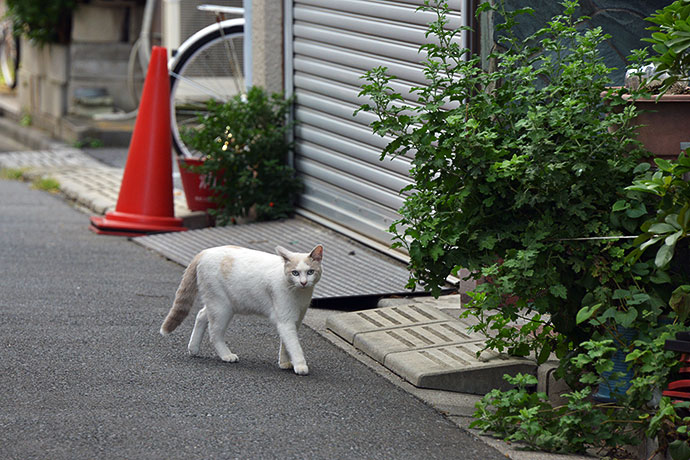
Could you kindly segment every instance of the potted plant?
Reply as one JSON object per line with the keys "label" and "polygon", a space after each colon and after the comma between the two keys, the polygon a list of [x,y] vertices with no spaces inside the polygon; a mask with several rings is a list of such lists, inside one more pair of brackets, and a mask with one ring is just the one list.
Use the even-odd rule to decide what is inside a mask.
{"label": "potted plant", "polygon": [[[640,125],[638,137],[647,150],[664,159],[676,159],[681,150],[681,143],[690,142],[690,89],[686,82],[690,65],[690,0],[677,0],[659,11],[645,20],[655,24],[647,29],[653,31],[651,37],[642,39],[652,44],[652,49],[656,54],[646,57],[648,71],[646,75],[639,75],[643,88],[648,91],[647,96],[635,98],[635,104],[641,112],[635,122]],[[644,50],[638,57],[646,56]]]}
{"label": "potted plant", "polygon": [[[269,220],[287,217],[294,211],[294,205],[302,186],[292,167],[286,164],[288,154],[292,146],[286,137],[290,126],[286,117],[292,102],[278,94],[269,95],[262,88],[252,87],[246,95],[239,95],[225,103],[210,100],[207,104],[206,112],[198,115],[198,127],[182,133],[183,139],[194,149],[204,154],[202,159],[179,159],[181,171],[190,171],[203,177],[210,193],[209,201],[212,205],[208,212],[215,216],[220,224],[235,223],[238,218],[250,218],[258,220]],[[185,187],[185,193],[190,196],[196,191]],[[187,166],[191,161],[197,165]]]}

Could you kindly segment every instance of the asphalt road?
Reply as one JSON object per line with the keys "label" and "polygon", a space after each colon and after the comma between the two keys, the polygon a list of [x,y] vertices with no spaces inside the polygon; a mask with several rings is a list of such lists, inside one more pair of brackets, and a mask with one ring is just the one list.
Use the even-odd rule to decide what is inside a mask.
{"label": "asphalt road", "polygon": [[378,375],[307,328],[299,331],[312,374],[304,378],[276,367],[278,338],[272,327],[258,318],[237,318],[228,332],[232,349],[241,356],[239,364],[225,364],[215,357],[206,340],[201,358],[186,355],[186,345],[192,325],[191,317],[169,337],[159,336],[158,329],[172,301],[183,268],[123,238],[95,235],[87,229],[88,217],[57,196],[31,189],[26,183],[0,180],[0,417],[0,458],[5,459],[377,459],[505,459],[503,455],[446,420],[443,416]]}

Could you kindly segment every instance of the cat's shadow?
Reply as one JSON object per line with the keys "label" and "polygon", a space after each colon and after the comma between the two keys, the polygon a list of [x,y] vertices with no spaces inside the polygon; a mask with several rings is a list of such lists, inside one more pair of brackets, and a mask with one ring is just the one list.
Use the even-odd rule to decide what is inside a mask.
{"label": "cat's shadow", "polygon": [[265,358],[246,356],[247,357],[240,356],[240,360],[235,363],[224,362],[210,352],[204,353],[203,351],[198,355],[187,355],[183,357],[178,357],[177,361],[182,364],[198,366],[210,370],[233,372],[241,373],[243,377],[257,376],[263,378],[271,376],[293,376],[297,378],[301,377],[294,373],[292,369],[282,369],[278,367],[277,362],[272,361],[268,362]]}

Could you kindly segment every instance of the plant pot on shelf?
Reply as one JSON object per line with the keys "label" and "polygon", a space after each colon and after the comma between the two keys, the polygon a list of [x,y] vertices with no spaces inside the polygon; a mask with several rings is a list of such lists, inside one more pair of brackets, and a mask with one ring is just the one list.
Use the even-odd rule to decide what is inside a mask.
{"label": "plant pot on shelf", "polygon": [[671,95],[667,94],[657,100],[656,96],[646,99],[638,99],[634,103],[637,108],[641,112],[633,122],[637,125],[641,125],[638,131],[638,139],[643,143],[644,147],[657,157],[669,160],[676,160],[681,150],[681,143],[690,143],[690,94]]}
{"label": "plant pot on shelf", "polygon": [[188,207],[192,211],[204,211],[217,208],[219,205],[212,200],[214,193],[210,186],[209,179],[207,175],[196,172],[192,170],[194,166],[201,166],[205,160],[197,158],[177,158],[178,165]]}

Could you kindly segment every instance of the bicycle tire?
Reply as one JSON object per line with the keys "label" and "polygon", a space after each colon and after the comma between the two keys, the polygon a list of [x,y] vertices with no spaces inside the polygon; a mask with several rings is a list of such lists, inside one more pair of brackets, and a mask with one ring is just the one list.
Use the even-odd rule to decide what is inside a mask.
{"label": "bicycle tire", "polygon": [[[237,95],[246,92],[243,73],[243,53],[244,19],[229,19],[217,24],[213,24],[199,31],[184,42],[180,47],[176,55],[169,61],[170,79],[170,101],[172,144],[176,153],[183,157],[197,157],[202,155],[186,145],[181,136],[181,131],[194,128],[197,123],[198,115],[203,113],[207,100],[212,99],[224,102]],[[230,61],[225,63],[219,56]],[[234,48],[234,53],[228,51]]]}

